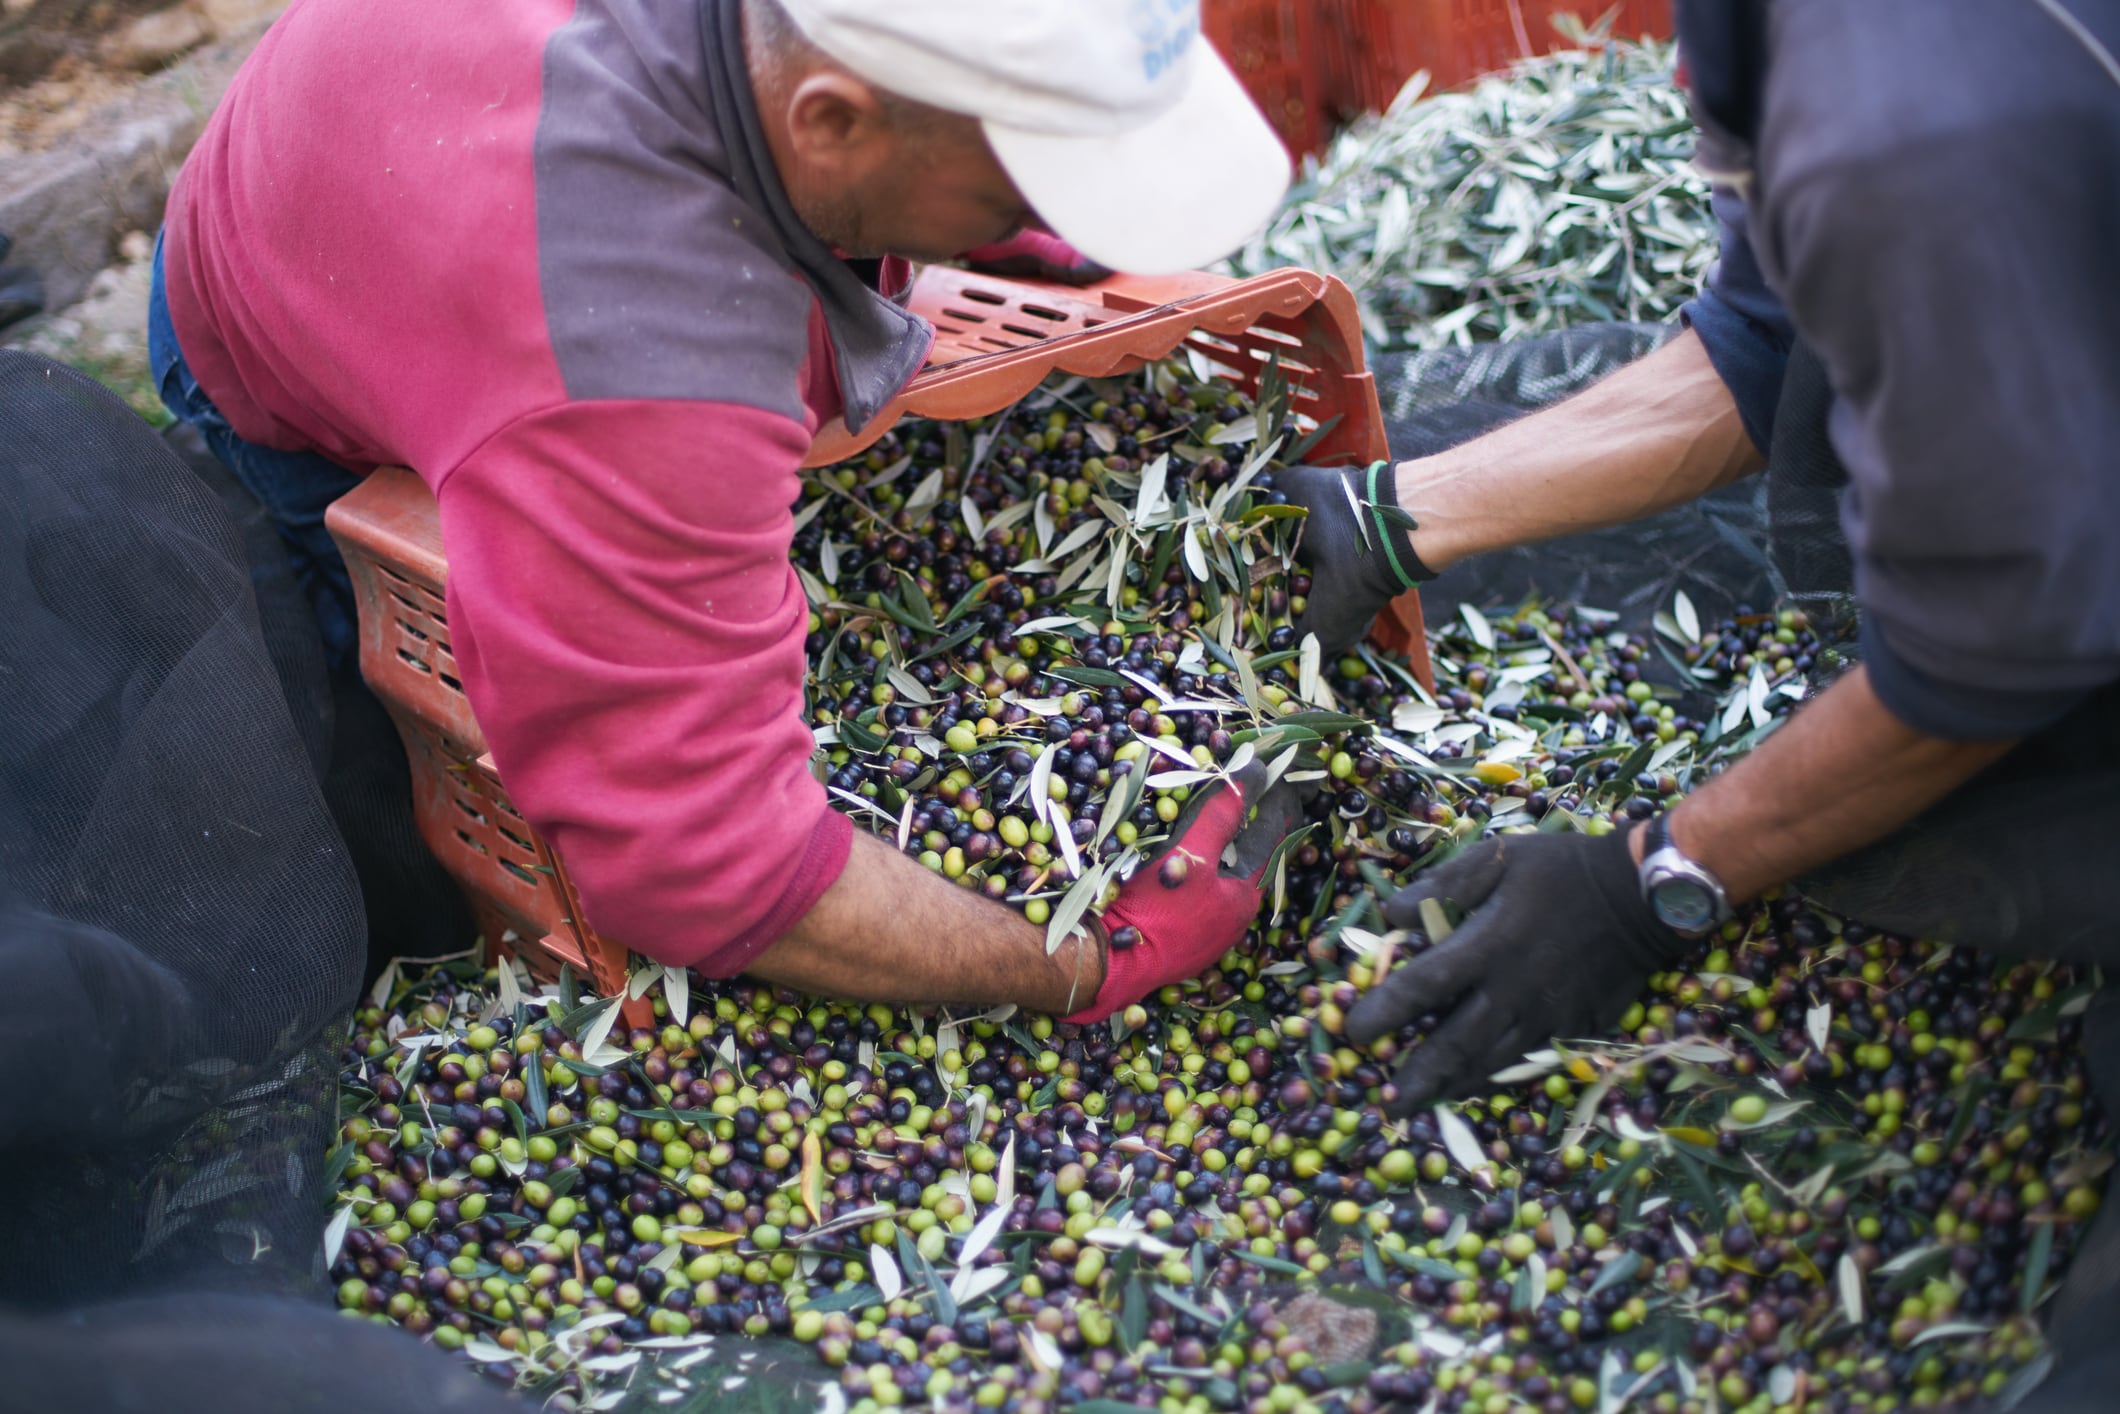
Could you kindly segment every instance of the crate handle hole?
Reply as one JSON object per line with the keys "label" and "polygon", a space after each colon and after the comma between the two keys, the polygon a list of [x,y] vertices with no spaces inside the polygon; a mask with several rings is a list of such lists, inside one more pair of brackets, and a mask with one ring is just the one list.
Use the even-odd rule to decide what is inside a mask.
{"label": "crate handle hole", "polygon": [[498,861],[503,869],[515,876],[521,881],[534,887],[538,885],[540,881],[533,872],[510,860],[502,859]]}
{"label": "crate handle hole", "polygon": [[440,680],[453,691],[462,694],[463,690],[461,683],[457,678],[444,672],[439,674]]}
{"label": "crate handle hole", "polygon": [[431,675],[433,670],[430,666],[403,648],[398,648],[395,655],[404,662],[422,673]]}
{"label": "crate handle hole", "polygon": [[977,288],[967,287],[957,291],[962,297],[975,302],[997,306],[1002,306],[1008,303],[1007,297],[1001,294]]}
{"label": "crate handle hole", "polygon": [[482,825],[489,824],[487,817],[461,796],[451,796],[452,801],[460,811],[474,821]]}
{"label": "crate handle hole", "polygon": [[527,853],[535,853],[535,849],[530,840],[508,829],[504,826],[498,826],[499,833],[513,844]]}
{"label": "crate handle hole", "polygon": [[1049,336],[1050,331],[1042,330],[1015,324],[1002,324],[1002,329],[1007,332],[1017,334],[1033,340],[1043,340]]}
{"label": "crate handle hole", "polygon": [[942,312],[946,317],[969,324],[983,324],[987,322],[986,316],[955,309],[946,308]]}
{"label": "crate handle hole", "polygon": [[463,830],[459,829],[454,832],[458,839],[465,845],[483,856],[490,853],[484,844]]}
{"label": "crate handle hole", "polygon": [[[1313,375],[1318,371],[1314,368],[1290,359],[1283,354],[1278,357],[1284,376],[1293,381],[1300,375]],[[1255,362],[1262,365],[1274,359],[1279,351],[1246,346],[1242,352]]]}
{"label": "crate handle hole", "polygon": [[401,616],[397,621],[400,627],[404,632],[421,641],[429,641],[429,635],[419,629]]}
{"label": "crate handle hole", "polygon": [[1058,322],[1066,322],[1070,316],[1062,312],[1038,305],[1025,304],[1018,307],[1021,313],[1038,318]]}

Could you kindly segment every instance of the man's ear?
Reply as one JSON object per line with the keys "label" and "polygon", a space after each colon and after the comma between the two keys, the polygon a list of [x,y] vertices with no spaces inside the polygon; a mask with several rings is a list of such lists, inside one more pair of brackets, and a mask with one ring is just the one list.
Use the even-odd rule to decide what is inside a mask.
{"label": "man's ear", "polygon": [[799,161],[818,170],[844,175],[850,167],[865,166],[877,160],[889,145],[890,128],[883,105],[874,90],[860,79],[842,71],[823,70],[804,76],[787,98],[790,142]]}

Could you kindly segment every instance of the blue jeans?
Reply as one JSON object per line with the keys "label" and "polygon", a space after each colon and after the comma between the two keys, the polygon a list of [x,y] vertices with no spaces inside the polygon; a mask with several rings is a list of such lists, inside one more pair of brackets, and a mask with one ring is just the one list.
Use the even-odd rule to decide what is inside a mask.
{"label": "blue jeans", "polygon": [[157,239],[148,312],[148,350],[151,374],[162,402],[174,416],[198,429],[209,449],[262,505],[288,549],[290,564],[316,618],[329,666],[335,672],[354,667],[358,654],[357,613],[352,586],[341,555],[325,529],[324,512],[330,504],[358,484],[360,477],[318,453],[276,450],[251,443],[238,436],[195,380],[177,343],[165,296],[161,242]]}

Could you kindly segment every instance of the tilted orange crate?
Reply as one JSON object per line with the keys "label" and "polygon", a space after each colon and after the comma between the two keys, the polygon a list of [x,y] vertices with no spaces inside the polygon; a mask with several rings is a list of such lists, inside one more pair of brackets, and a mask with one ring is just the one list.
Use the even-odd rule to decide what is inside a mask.
{"label": "tilted orange crate", "polygon": [[[1318,462],[1360,464],[1388,456],[1380,407],[1364,359],[1354,299],[1337,279],[1288,269],[1237,282],[1202,274],[1153,279],[1119,277],[1086,291],[1014,283],[936,266],[921,273],[910,302],[938,331],[928,368],[859,436],[837,421],[820,430],[807,464],[827,465],[862,451],[903,415],[958,421],[1002,411],[1056,372],[1095,377],[1121,375],[1186,349],[1250,395],[1272,358],[1287,375],[1298,421],[1330,426],[1309,455]],[[362,672],[398,725],[411,759],[416,817],[426,842],[468,892],[489,939],[547,978],[566,962],[608,996],[624,990],[628,951],[590,928],[562,864],[509,801],[461,684],[451,649],[445,595],[447,567],[434,498],[410,470],[378,471],[330,508],[326,524],[343,551],[359,603]],[[1430,672],[1417,595],[1408,594],[1379,618],[1374,637],[1408,656],[1424,679]],[[647,1024],[651,1004],[644,997],[627,1003],[628,1024]]]}

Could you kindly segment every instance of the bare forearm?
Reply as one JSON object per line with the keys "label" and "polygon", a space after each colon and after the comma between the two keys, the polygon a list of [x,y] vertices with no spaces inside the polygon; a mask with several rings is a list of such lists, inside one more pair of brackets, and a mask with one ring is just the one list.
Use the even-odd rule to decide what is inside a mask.
{"label": "bare forearm", "polygon": [[1398,465],[1396,487],[1401,505],[1420,525],[1411,538],[1421,561],[1437,572],[1469,555],[1627,522],[1679,505],[1758,468],[1760,460],[1742,425],[1735,403],[1695,334],[1688,330],[1664,347],[1570,399],[1439,455]]}
{"label": "bare forearm", "polygon": [[811,994],[897,1003],[989,1005],[1012,1002],[1032,1010],[1064,1015],[1087,1003],[1101,987],[1105,968],[1101,948],[1085,936],[1067,941],[1048,957],[1043,931],[1013,911],[952,884],[877,839],[857,833],[845,871],[803,919],[747,969],[753,976]]}
{"label": "bare forearm", "polygon": [[1907,822],[2006,753],[2013,742],[1952,742],[1914,732],[1884,708],[1860,667],[1836,683],[1769,738],[1750,757],[1711,782],[1672,812],[1672,838],[1682,851],[1716,873],[1735,900],[1747,898],[1877,840]]}

